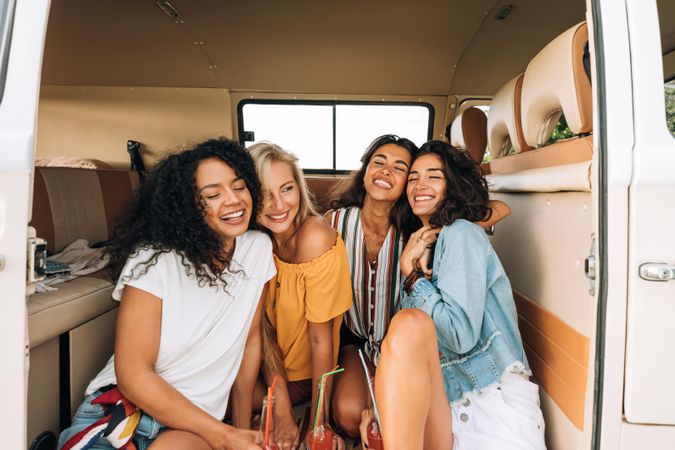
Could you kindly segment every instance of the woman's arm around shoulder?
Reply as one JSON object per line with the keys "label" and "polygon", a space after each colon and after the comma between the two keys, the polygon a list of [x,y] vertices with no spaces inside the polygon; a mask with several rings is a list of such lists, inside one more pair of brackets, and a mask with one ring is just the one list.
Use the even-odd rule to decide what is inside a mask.
{"label": "woman's arm around shoulder", "polygon": [[476,224],[486,229],[494,225],[505,218],[510,215],[511,211],[510,207],[502,201],[498,200],[489,200],[488,206],[491,211],[491,215],[487,220],[476,222]]}

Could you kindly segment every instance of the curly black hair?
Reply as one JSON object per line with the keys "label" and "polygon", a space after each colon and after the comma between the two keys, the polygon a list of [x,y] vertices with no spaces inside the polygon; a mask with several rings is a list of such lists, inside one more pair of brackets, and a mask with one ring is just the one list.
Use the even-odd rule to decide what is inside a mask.
{"label": "curly black hair", "polygon": [[489,220],[493,211],[488,207],[489,197],[488,184],[479,167],[468,154],[457,149],[446,142],[436,140],[427,142],[421,147],[416,159],[424,155],[433,154],[439,156],[442,162],[442,169],[446,182],[446,190],[444,199],[430,219],[430,224],[434,226],[443,226],[450,225],[459,218],[474,222]]}
{"label": "curly black hair", "polygon": [[[329,207],[335,209],[355,206],[362,209],[366,192],[364,188],[364,178],[369,162],[377,150],[381,147],[388,144],[394,144],[407,150],[413,161],[419,150],[415,143],[406,138],[402,138],[392,134],[387,134],[376,138],[368,147],[361,158],[361,167],[352,173],[344,182],[337,185],[330,195],[336,198],[331,201]],[[392,208],[389,219],[391,224],[395,225],[397,229],[401,230],[405,239],[416,229],[413,215],[404,193]]]}
{"label": "curly black hair", "polygon": [[244,180],[252,198],[252,213],[248,226],[249,230],[255,227],[255,220],[261,200],[261,189],[251,157],[241,145],[224,137],[205,141],[188,150],[167,156],[156,165],[138,188],[133,199],[115,230],[113,239],[106,251],[110,258],[109,273],[112,279],[118,279],[128,258],[137,255],[144,249],[151,249],[151,256],[139,265],[140,273],[133,272],[135,277],[145,273],[151,265],[155,264],[160,254],[175,251],[181,256],[187,275],[196,277],[200,285],[227,286],[224,267],[228,269],[232,254],[224,253],[221,238],[204,222],[205,212],[195,182],[195,173],[201,161],[217,157],[233,168],[237,175]]}

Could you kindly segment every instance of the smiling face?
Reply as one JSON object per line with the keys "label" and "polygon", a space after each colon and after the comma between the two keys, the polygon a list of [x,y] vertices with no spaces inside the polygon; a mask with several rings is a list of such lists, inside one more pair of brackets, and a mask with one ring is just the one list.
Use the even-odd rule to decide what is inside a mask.
{"label": "smiling face", "polygon": [[195,172],[195,183],[205,214],[204,221],[221,239],[225,243],[232,242],[235,237],[242,234],[247,230],[252,211],[252,198],[244,180],[236,174],[233,168],[219,158],[209,158],[200,162]]}
{"label": "smiling face", "polygon": [[410,153],[404,148],[395,144],[385,144],[376,150],[368,163],[364,177],[364,185],[366,194],[374,200],[396,202],[401,196],[405,188],[407,175],[410,167],[411,157]]}
{"label": "smiling face", "polygon": [[413,164],[408,177],[408,182],[406,190],[408,199],[414,214],[420,218],[425,225],[428,224],[429,219],[438,209],[438,208],[445,199],[446,193],[446,181],[442,166],[442,159],[437,155],[432,153],[421,156],[416,159]]}
{"label": "smiling face", "polygon": [[298,185],[293,175],[293,171],[287,163],[280,161],[272,161],[269,166],[263,185],[264,198],[262,210],[258,217],[258,223],[275,234],[284,234],[291,230],[299,210],[300,202],[300,197]]}

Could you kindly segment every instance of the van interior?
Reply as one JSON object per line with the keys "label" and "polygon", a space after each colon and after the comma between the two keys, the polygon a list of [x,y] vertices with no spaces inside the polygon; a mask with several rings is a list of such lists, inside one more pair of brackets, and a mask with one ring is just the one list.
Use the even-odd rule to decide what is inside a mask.
{"label": "van interior", "polygon": [[[592,272],[598,217],[596,177],[598,152],[594,129],[596,66],[592,13],[584,0],[431,0],[423,2],[392,0],[321,2],[307,0],[238,2],[176,0],[97,2],[82,0],[51,1],[42,68],[31,224],[46,242],[49,256],[73,250],[73,245],[95,246],[111,238],[117,219],[140,181],[139,163],[150,169],[160,157],[210,137],[225,136],[248,145],[259,139],[276,140],[275,116],[259,128],[247,108],[288,111],[296,107],[323,107],[338,127],[351,106],[409,106],[424,109],[419,139],[448,139],[480,162],[490,182],[491,196],[509,204],[512,214],[496,226],[492,241],[512,283],[527,355],[540,389],[548,449],[579,449],[592,447],[597,386],[596,355],[597,300]],[[117,303],[111,300],[112,282],[98,269],[32,294],[27,302],[30,355],[28,394],[27,447],[33,450],[55,448],[52,436],[68,425],[90,379],[101,369],[113,351]],[[375,130],[353,146],[334,128],[324,136],[306,115],[291,124],[296,141],[279,143],[293,152],[298,141],[307,147],[299,162],[325,151],[326,159],[305,166],[308,183],[322,209],[328,207],[330,189],[354,167],[368,142],[383,133]],[[658,1],[665,83],[675,77],[675,2]],[[352,160],[339,163],[343,149]]]}

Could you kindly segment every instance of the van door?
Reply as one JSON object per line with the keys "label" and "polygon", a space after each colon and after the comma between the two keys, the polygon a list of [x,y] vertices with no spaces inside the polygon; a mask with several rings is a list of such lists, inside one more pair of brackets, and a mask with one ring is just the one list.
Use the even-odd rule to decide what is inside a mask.
{"label": "van door", "polygon": [[3,448],[19,449],[25,448],[27,355],[26,316],[26,256],[27,226],[30,216],[30,209],[38,97],[40,81],[42,54],[49,4],[48,0],[21,2],[14,0],[1,0],[0,5],[0,291],[0,326],[2,341],[0,348],[0,397],[6,407],[0,408],[0,432]]}
{"label": "van door", "polygon": [[[664,95],[664,59],[673,48],[662,48],[661,44],[670,45],[667,27],[674,23],[672,2],[664,0],[655,1],[627,0],[627,9],[630,37],[633,96],[634,126],[633,171],[629,192],[629,237],[628,296],[624,410],[626,421],[633,424],[650,424],[675,425],[675,384],[673,380],[675,365],[673,342],[675,305],[675,140],[668,127]],[[644,448],[672,448],[675,431],[673,426],[668,443],[632,439]],[[666,71],[665,80],[675,75]],[[665,17],[659,22],[659,14],[671,14]],[[636,428],[626,427],[624,434]]]}

